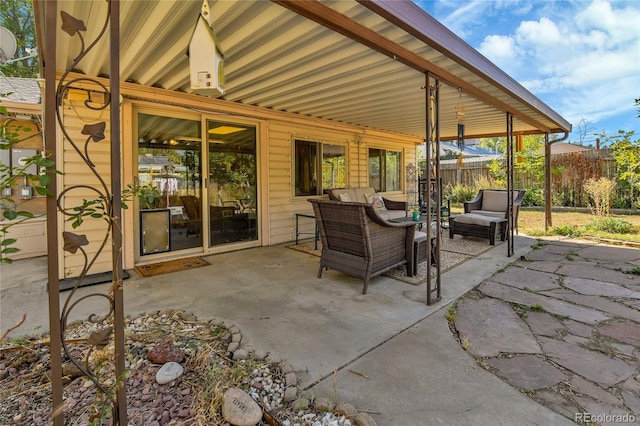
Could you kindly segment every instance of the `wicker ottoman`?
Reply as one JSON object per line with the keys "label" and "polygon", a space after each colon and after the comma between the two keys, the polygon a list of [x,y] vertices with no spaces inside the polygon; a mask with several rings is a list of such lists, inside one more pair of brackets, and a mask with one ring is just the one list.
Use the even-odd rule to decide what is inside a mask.
{"label": "wicker ottoman", "polygon": [[[413,268],[413,276],[417,275],[418,264],[427,260],[427,248],[428,246],[426,233],[417,231],[414,239]],[[435,246],[435,240],[436,236],[432,234],[431,239],[431,261],[432,265],[436,265]]]}
{"label": "wicker ottoman", "polygon": [[456,216],[449,217],[449,237],[454,239],[454,234],[466,236],[470,236],[489,239],[490,245],[495,245],[495,236],[498,231],[501,241],[504,241],[506,236],[507,220],[503,218],[498,218],[471,213],[467,213]]}

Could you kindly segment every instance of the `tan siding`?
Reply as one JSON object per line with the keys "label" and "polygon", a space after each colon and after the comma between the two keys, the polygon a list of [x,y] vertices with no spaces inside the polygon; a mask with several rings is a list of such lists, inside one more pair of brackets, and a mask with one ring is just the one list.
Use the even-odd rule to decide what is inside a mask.
{"label": "tan siding", "polygon": [[[347,175],[349,186],[358,187],[368,186],[367,156],[369,143],[373,143],[375,147],[403,151],[403,156],[413,162],[415,161],[415,141],[401,138],[396,136],[382,137],[379,133],[373,136],[363,135],[362,130],[354,127],[352,131],[338,130],[314,126],[311,122],[307,127],[303,124],[276,120],[270,120],[269,125],[269,139],[268,143],[269,167],[267,173],[269,181],[269,192],[267,196],[270,214],[269,221],[270,243],[277,244],[295,240],[295,213],[312,213],[312,208],[306,197],[293,197],[293,183],[292,142],[295,138],[345,145],[348,158]],[[299,221],[301,232],[313,232],[313,222],[305,218]],[[398,193],[394,198],[404,199],[404,194]],[[413,155],[405,154],[405,151],[414,151]],[[312,235],[303,235],[308,238]]]}
{"label": "tan siding", "polygon": [[[63,110],[65,130],[83,154],[88,136],[81,133],[84,126],[106,121],[105,138],[99,142],[89,141],[86,148],[90,159],[94,164],[96,171],[109,188],[110,182],[110,138],[108,122],[109,118],[109,111],[95,111],[84,107],[81,102],[73,102],[72,104],[66,103]],[[62,178],[62,188],[67,189],[75,185],[86,185],[97,189],[102,194],[104,190],[99,178],[92,172],[69,142],[65,139],[62,149],[62,159],[64,166],[64,174]],[[104,240],[107,224],[103,219],[86,218],[78,229],[73,229],[70,221],[66,220],[61,228],[65,231],[86,236],[89,241],[89,245],[83,247],[87,252],[90,260]],[[99,193],[87,188],[81,188],[67,192],[62,201],[62,205],[68,209],[81,205],[83,200],[93,200],[98,198]],[[61,272],[66,277],[77,276],[81,271],[84,264],[83,256],[79,253],[73,254],[64,251],[60,253],[63,261]],[[111,242],[109,241],[88,274],[111,271]]]}

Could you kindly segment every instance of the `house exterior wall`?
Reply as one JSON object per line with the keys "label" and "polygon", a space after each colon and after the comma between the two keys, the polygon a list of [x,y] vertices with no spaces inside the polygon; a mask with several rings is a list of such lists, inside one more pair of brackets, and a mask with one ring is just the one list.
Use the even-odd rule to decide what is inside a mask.
{"label": "house exterior wall", "polygon": [[[260,207],[261,245],[271,245],[295,241],[295,212],[312,213],[312,208],[306,197],[294,197],[293,178],[293,142],[295,138],[335,143],[345,145],[347,155],[347,177],[349,186],[359,187],[368,186],[368,148],[373,147],[403,152],[403,167],[416,161],[416,144],[422,142],[413,138],[342,124],[192,95],[124,83],[120,90],[124,97],[122,104],[122,174],[123,187],[132,182],[135,175],[134,164],[134,145],[137,141],[132,118],[137,107],[162,107],[165,113],[173,110],[177,113],[195,109],[205,117],[209,114],[215,113],[217,117],[228,114],[226,120],[252,120],[258,124],[259,198]],[[65,105],[65,125],[73,138],[84,141],[87,137],[80,134],[83,125],[100,121],[107,121],[107,133],[109,129],[107,113],[88,110],[81,102],[67,101]],[[60,188],[66,188],[75,183],[80,182],[98,185],[97,181],[80,162],[79,156],[65,143],[61,153],[64,163],[64,175],[60,176],[61,183]],[[132,208],[123,211],[123,241],[124,265],[126,269],[133,268],[136,261],[134,242],[137,237],[135,229],[136,213]],[[91,143],[92,158],[104,180],[110,182],[109,143]],[[88,219],[79,230],[73,231],[69,223],[61,224],[65,230],[85,234],[96,248],[104,233],[104,220]],[[76,276],[82,266],[80,256],[62,252],[64,277]],[[108,246],[90,273],[97,273],[111,270],[111,252]],[[65,197],[65,205],[71,206],[80,204],[83,198],[96,197],[90,191],[80,190]],[[301,222],[301,231],[313,231],[312,221]],[[390,198],[404,199],[403,190],[385,194]]]}

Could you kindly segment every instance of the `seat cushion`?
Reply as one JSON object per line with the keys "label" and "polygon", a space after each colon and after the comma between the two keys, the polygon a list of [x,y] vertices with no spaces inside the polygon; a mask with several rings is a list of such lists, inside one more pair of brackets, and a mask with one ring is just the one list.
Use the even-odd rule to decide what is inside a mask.
{"label": "seat cushion", "polygon": [[504,218],[499,218],[478,214],[470,213],[466,213],[468,214],[463,214],[455,217],[453,222],[460,223],[471,224],[475,225],[484,226],[489,226],[491,222],[499,221]]}
{"label": "seat cushion", "polygon": [[355,198],[353,201],[361,202],[370,203],[367,198],[367,194],[374,194],[375,190],[371,187],[367,187],[363,188],[354,188],[354,194]]}
{"label": "seat cushion", "polygon": [[497,218],[505,218],[506,214],[506,210],[504,211],[498,211],[478,210],[473,210],[468,213],[470,214],[474,214],[492,217]]}
{"label": "seat cushion", "polygon": [[481,210],[488,211],[506,211],[508,203],[506,191],[496,191],[484,190],[482,197],[482,206]]}
{"label": "seat cushion", "polygon": [[397,219],[406,217],[406,212],[403,210],[376,210],[376,213],[382,218],[386,220]]}

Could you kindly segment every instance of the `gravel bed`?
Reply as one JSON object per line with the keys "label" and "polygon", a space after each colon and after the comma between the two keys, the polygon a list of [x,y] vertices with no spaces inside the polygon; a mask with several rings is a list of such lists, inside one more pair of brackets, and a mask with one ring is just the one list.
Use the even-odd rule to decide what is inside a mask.
{"label": "gravel bed", "polygon": [[[237,327],[218,320],[207,322],[199,321],[191,314],[180,311],[162,311],[145,314],[136,318],[127,318],[125,332],[127,353],[126,364],[128,371],[126,379],[129,425],[227,425],[221,414],[224,392],[231,387],[242,389],[259,404],[266,414],[258,425],[310,426],[343,426],[376,424],[367,414],[341,410],[324,400],[314,401],[310,395],[301,396],[296,387],[296,375],[286,363],[273,359],[267,354],[244,350],[241,345],[242,335]],[[50,358],[47,335],[38,339],[13,339],[0,343],[0,425],[48,425],[51,420],[51,386],[49,380]],[[83,376],[67,356],[63,356],[65,422],[70,425],[111,424],[110,413],[104,414],[101,392],[96,392],[95,384]],[[183,373],[179,378],[163,385],[156,383],[156,374],[162,365],[151,362],[146,356],[150,349],[167,342],[184,352]],[[73,343],[69,345],[74,357],[80,357],[82,364],[90,348],[84,340],[93,332],[109,325],[86,322],[73,323],[68,327],[65,338]],[[109,344],[101,349],[92,351],[89,363],[112,391],[117,387],[109,360],[113,359],[113,346]]]}

